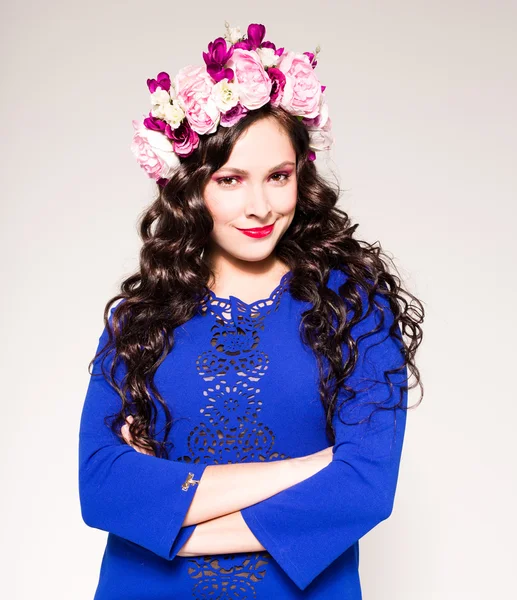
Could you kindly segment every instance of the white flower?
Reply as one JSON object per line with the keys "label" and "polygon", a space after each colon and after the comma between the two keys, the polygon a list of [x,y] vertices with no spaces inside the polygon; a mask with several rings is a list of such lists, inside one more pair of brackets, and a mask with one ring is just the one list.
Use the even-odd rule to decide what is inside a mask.
{"label": "white flower", "polygon": [[271,67],[275,67],[278,63],[280,59],[280,56],[276,55],[274,48],[257,48],[256,51],[259,55],[261,60],[262,65],[266,68]]}
{"label": "white flower", "polygon": [[230,44],[234,44],[242,38],[242,34],[240,28],[241,27],[229,27],[228,26],[227,31],[224,35],[224,37]]}
{"label": "white flower", "polygon": [[334,140],[333,135],[331,131],[331,121],[328,117],[325,124],[323,127],[315,129],[309,129],[309,135],[310,139],[309,146],[310,150],[319,151],[329,150],[333,144]]}
{"label": "white flower", "polygon": [[324,94],[322,94],[320,98],[320,106],[319,119],[318,123],[319,127],[324,127],[326,124],[329,117],[329,111],[327,103]]}
{"label": "white flower", "polygon": [[230,83],[228,79],[224,78],[213,86],[212,91],[212,97],[219,111],[224,113],[237,105],[239,101],[238,84],[235,82]]}
{"label": "white flower", "polygon": [[170,106],[171,98],[169,93],[161,88],[157,88],[155,92],[150,95],[152,107],[151,112],[152,116],[161,119],[166,120],[166,115],[167,107]]}
{"label": "white flower", "polygon": [[159,87],[150,95],[152,105],[160,105],[169,103],[171,99],[169,92],[166,91]]}
{"label": "white flower", "polygon": [[165,120],[165,113],[166,105],[164,104],[157,104],[152,106],[151,113],[152,116],[160,119]]}
{"label": "white flower", "polygon": [[185,116],[184,111],[175,99],[172,104],[168,104],[163,107],[164,119],[175,130],[181,123]]}

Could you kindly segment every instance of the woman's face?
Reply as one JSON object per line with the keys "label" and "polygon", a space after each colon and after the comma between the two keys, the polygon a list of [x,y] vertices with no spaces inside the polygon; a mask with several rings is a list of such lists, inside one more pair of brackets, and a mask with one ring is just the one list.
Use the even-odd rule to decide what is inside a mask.
{"label": "woman's face", "polygon": [[[272,118],[263,118],[251,125],[238,139],[226,164],[212,175],[204,190],[205,203],[213,218],[214,226],[211,236],[211,254],[246,261],[260,261],[270,256],[278,242],[291,223],[295,213],[297,197],[296,154],[288,136]],[[271,234],[261,237],[251,237],[243,233],[241,229],[259,228],[274,224]]]}

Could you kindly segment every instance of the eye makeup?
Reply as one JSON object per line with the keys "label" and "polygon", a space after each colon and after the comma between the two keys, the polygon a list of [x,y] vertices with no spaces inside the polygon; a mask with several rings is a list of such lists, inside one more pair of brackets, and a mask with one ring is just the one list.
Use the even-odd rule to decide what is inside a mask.
{"label": "eye makeup", "polygon": [[[242,177],[233,175],[226,175],[228,176],[218,177],[216,176],[212,178],[219,186],[224,187],[235,187],[235,185],[226,183],[227,181],[234,180],[238,182],[242,182]],[[282,177],[282,179],[274,179],[274,181],[281,185],[285,183],[289,179],[293,172],[278,172],[276,173],[272,173],[270,177],[272,178],[278,176]]]}

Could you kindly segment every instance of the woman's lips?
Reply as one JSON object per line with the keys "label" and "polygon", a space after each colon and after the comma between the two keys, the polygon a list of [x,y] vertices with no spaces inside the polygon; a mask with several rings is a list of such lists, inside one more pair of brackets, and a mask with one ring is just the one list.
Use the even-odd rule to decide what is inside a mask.
{"label": "woman's lips", "polygon": [[264,237],[268,235],[272,232],[274,227],[274,223],[268,226],[259,228],[241,229],[238,228],[241,232],[248,236],[256,238],[260,238]]}

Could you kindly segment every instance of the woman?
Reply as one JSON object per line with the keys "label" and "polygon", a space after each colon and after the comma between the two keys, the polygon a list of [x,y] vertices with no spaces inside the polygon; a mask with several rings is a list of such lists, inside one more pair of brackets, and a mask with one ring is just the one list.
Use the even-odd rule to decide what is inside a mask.
{"label": "woman", "polygon": [[[315,153],[328,148],[332,138],[323,89],[314,73],[317,53],[295,54],[264,40],[265,27],[253,23],[245,36],[227,27],[227,35],[212,42],[204,56],[206,69],[185,67],[172,82],[164,71],[148,82],[154,108],[142,124],[135,124],[133,150],[143,168],[159,184],[159,194],[141,221],[142,246],[139,271],[122,282],[121,292],[108,302],[80,424],[79,486],[83,521],[109,533],[95,599],[236,598],[361,598],[358,540],[392,513],[406,421],[409,370],[422,385],[413,358],[421,340],[422,306],[389,271],[380,249],[356,239],[348,215],[336,207],[339,194],[316,172]],[[403,292],[415,300],[418,310],[403,299]]]}

